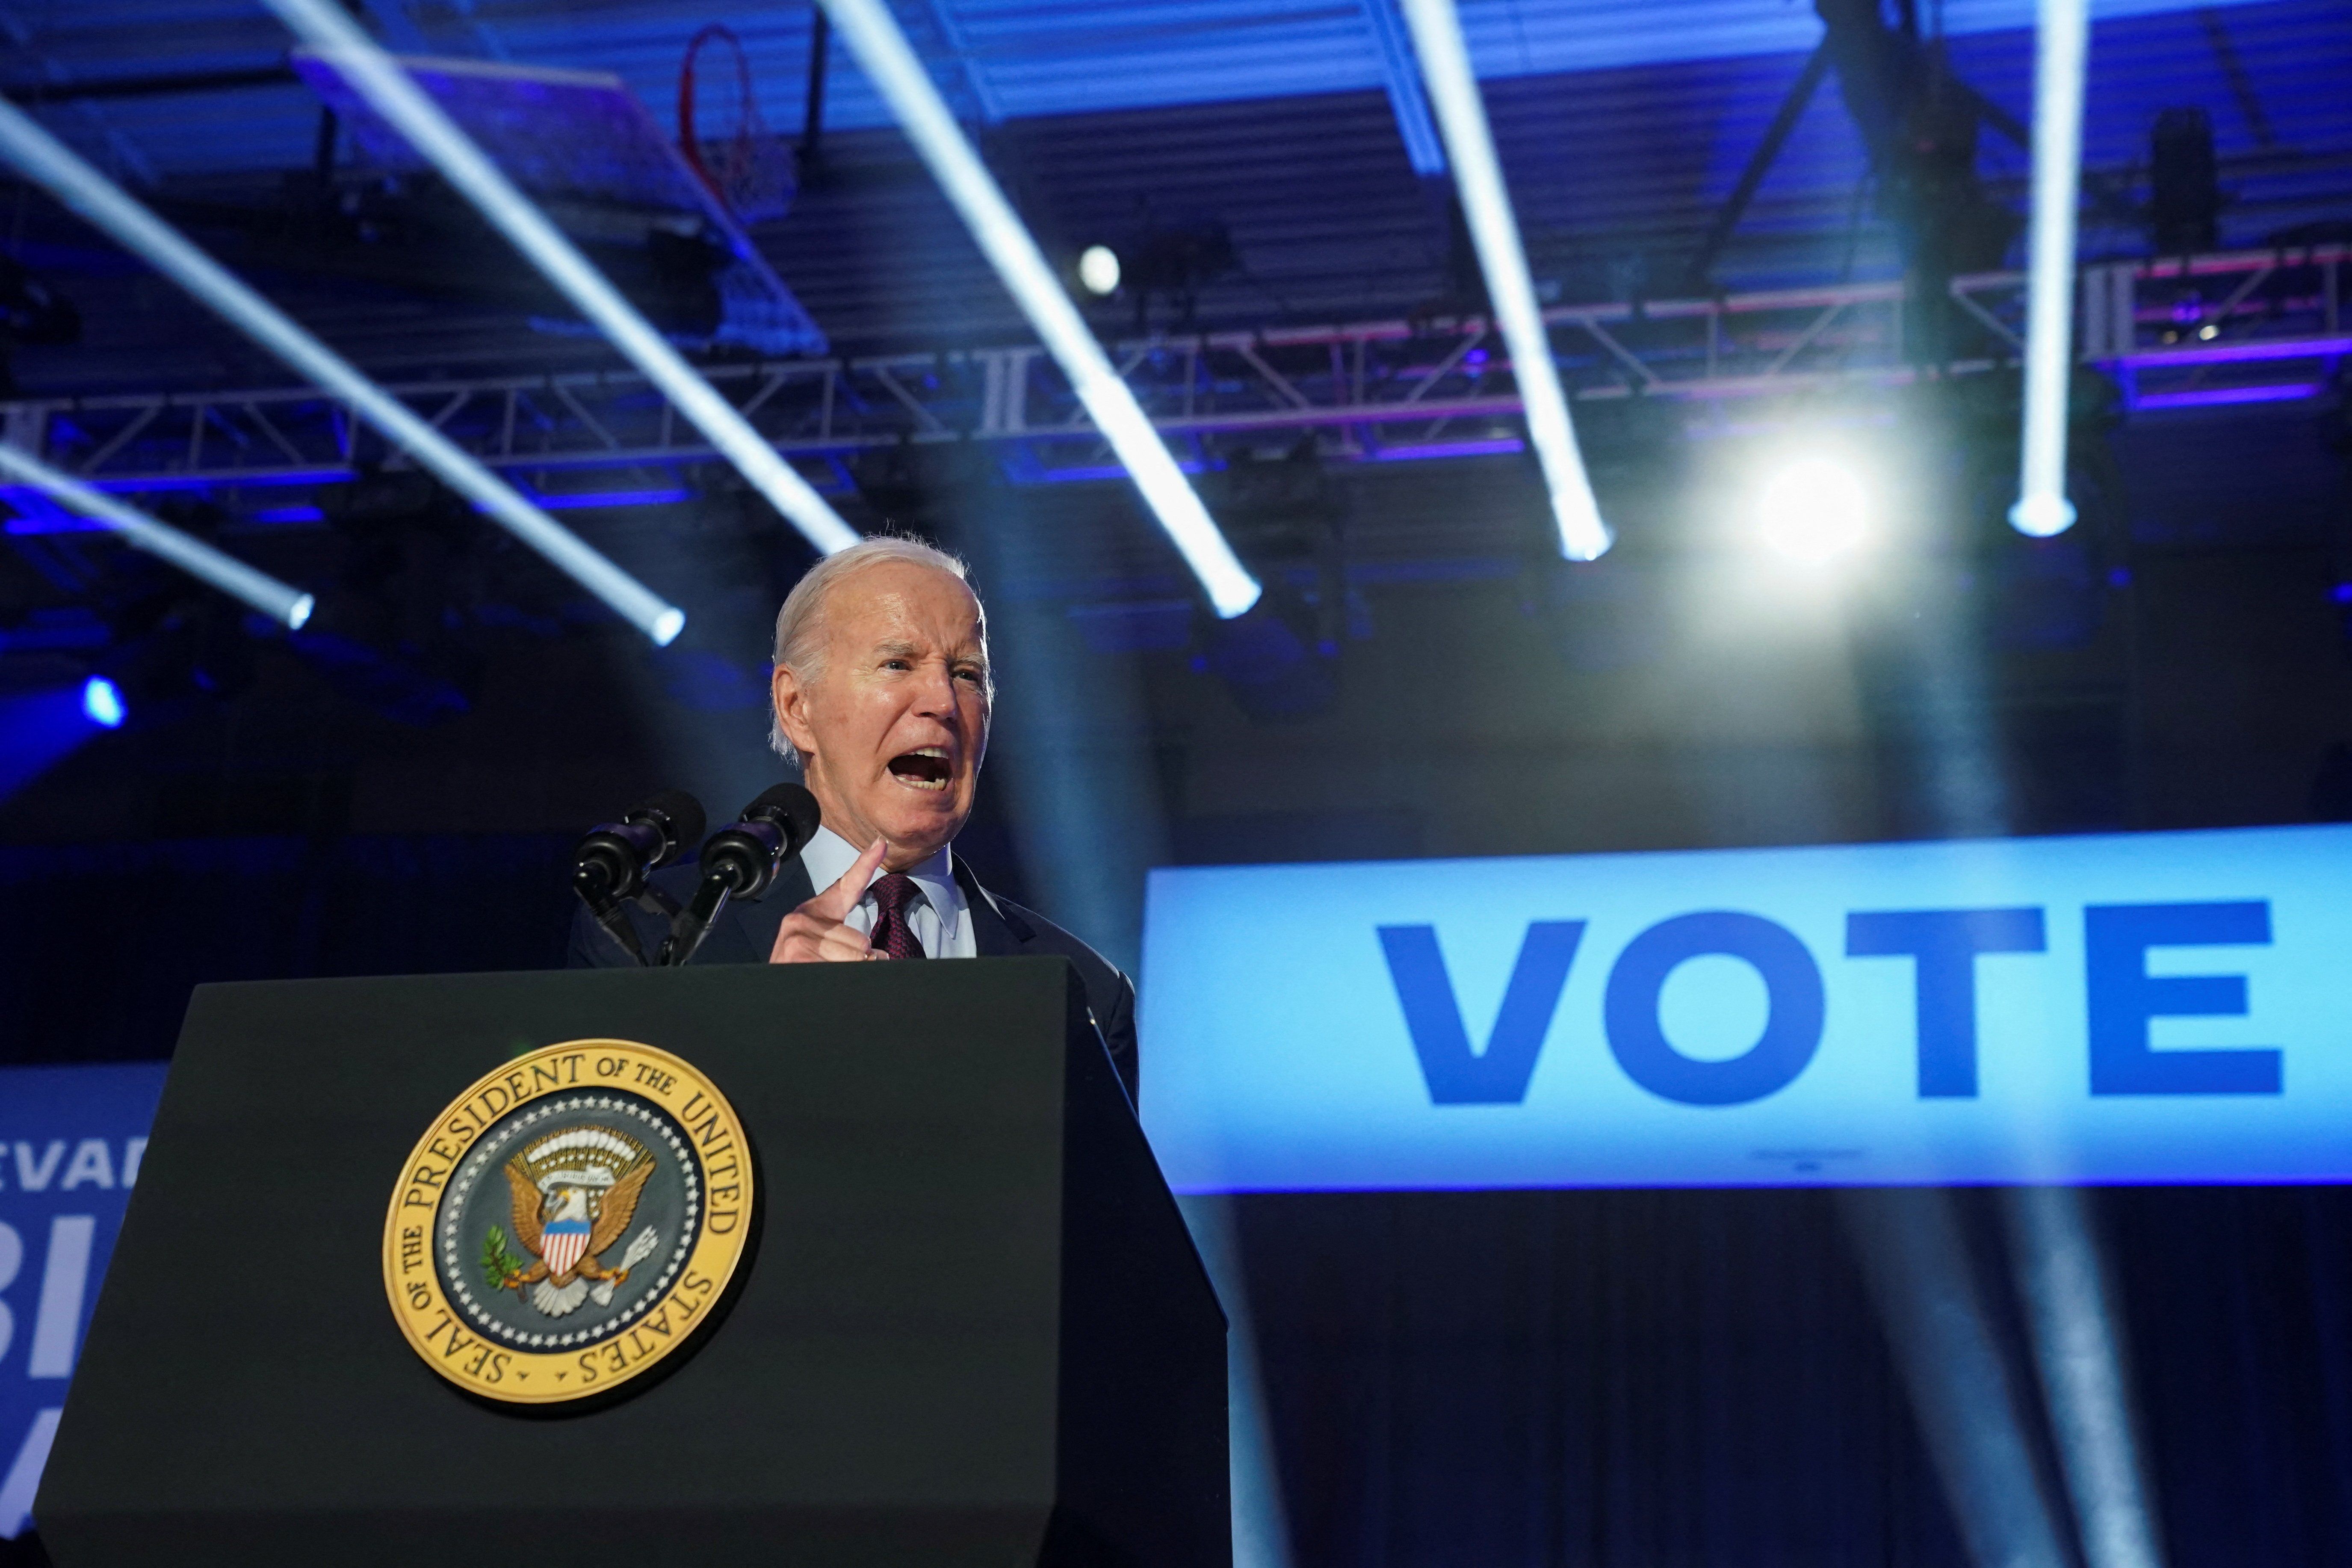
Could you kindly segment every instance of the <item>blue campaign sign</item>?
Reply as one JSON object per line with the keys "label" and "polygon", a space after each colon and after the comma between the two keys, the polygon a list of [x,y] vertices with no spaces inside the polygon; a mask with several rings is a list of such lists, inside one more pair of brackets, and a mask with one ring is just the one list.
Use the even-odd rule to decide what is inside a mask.
{"label": "blue campaign sign", "polygon": [[1142,1119],[1178,1191],[1921,1183],[2335,1181],[2352,1177],[2352,827],[2327,826],[1779,849],[1156,870],[1150,880],[1141,1016]]}
{"label": "blue campaign sign", "polygon": [[163,1064],[0,1069],[0,1539],[22,1533],[64,1402],[65,1392],[142,1156],[166,1071]]}

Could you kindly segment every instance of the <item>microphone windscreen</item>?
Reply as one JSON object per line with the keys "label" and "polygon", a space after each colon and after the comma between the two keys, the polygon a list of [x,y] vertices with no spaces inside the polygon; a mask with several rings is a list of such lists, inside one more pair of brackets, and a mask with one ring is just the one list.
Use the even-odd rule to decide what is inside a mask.
{"label": "microphone windscreen", "polygon": [[629,813],[631,819],[657,815],[665,820],[672,847],[656,864],[667,864],[689,848],[698,845],[706,834],[707,811],[696,797],[684,790],[664,790],[648,796]]}
{"label": "microphone windscreen", "polygon": [[795,853],[808,842],[822,823],[821,808],[813,794],[799,783],[786,782],[769,788],[746,807],[740,815],[745,820],[764,816],[779,822],[788,836],[786,856]]}

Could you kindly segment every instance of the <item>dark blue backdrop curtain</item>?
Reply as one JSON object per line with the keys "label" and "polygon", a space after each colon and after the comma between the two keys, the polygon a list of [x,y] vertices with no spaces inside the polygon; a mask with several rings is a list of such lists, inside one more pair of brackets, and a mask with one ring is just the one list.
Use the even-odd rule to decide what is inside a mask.
{"label": "dark blue backdrop curtain", "polygon": [[0,906],[8,910],[8,938],[0,957],[0,1059],[16,1062],[158,1058],[170,1055],[192,986],[207,981],[551,967],[561,963],[571,910],[566,836],[479,835],[150,840],[0,848]]}
{"label": "dark blue backdrop curtain", "polygon": [[[1258,1194],[1236,1202],[1237,1222],[1296,1563],[1384,1568],[1963,1568],[1968,1560],[1831,1193],[1799,1190]],[[2352,1198],[2345,1187],[2147,1188],[2094,1191],[2090,1210],[2113,1267],[2169,1568],[2339,1568],[2352,1560]],[[1995,1193],[1955,1193],[1982,1305],[2033,1427],[2026,1435],[2066,1534],[2069,1514],[2006,1258]]]}
{"label": "dark blue backdrop curtain", "polygon": [[2324,1186],[2297,1188],[2131,1188],[2099,1193],[2099,1210],[2127,1316],[2139,1405],[2175,1568],[2230,1563],[2317,1568],[2352,1563],[2352,1188]]}
{"label": "dark blue backdrop curtain", "polygon": [[1828,1194],[1773,1191],[1256,1195],[1237,1205],[1243,1252],[1297,1562],[1302,1564],[1664,1567],[1785,1563],[1790,1568],[1962,1568],[1965,1562]]}

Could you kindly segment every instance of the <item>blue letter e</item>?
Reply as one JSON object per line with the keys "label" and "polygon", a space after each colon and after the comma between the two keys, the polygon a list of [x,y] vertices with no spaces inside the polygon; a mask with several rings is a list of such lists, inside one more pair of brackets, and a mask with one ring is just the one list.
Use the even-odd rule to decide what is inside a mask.
{"label": "blue letter e", "polygon": [[2242,974],[2150,976],[2145,965],[2148,948],[2168,946],[2268,944],[2271,939],[2268,904],[2262,902],[2093,906],[2084,912],[2091,1093],[2095,1096],[2158,1094],[2277,1094],[2282,1089],[2282,1053],[2274,1047],[2152,1049],[2147,1025],[2158,1016],[2241,1016],[2248,1011],[2247,984]]}
{"label": "blue letter e", "polygon": [[1381,926],[1379,934],[1413,1046],[1434,1104],[1522,1102],[1549,1022],[1561,994],[1585,921],[1532,921],[1528,927],[1486,1051],[1474,1054],[1433,926]]}

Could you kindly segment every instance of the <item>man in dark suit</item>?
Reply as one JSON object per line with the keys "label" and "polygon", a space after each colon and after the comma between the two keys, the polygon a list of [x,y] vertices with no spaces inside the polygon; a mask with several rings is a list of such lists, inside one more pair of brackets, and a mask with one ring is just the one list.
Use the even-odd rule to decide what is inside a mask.
{"label": "man in dark suit", "polygon": [[[1118,1073],[1133,1098],[1137,1068],[1133,985],[1117,968],[1061,927],[983,889],[950,847],[971,811],[993,700],[983,610],[956,559],[914,540],[883,536],[820,561],[793,589],[776,621],[772,745],[801,766],[824,825],[760,902],[730,902],[697,952],[694,963],[803,963],[1060,954],[1075,965]],[[635,961],[582,910],[575,919],[569,962],[573,967],[616,966]],[[654,879],[682,903],[697,881],[692,868],[671,868]],[[660,939],[652,918],[630,910],[648,952]]]}

